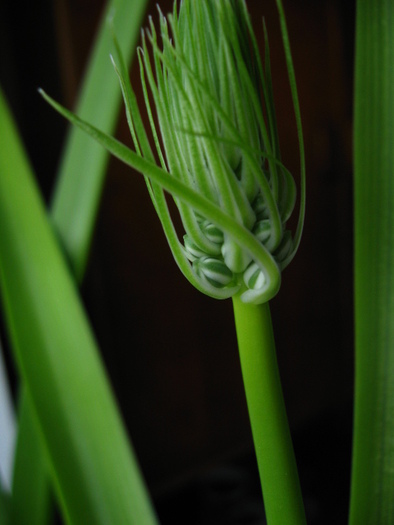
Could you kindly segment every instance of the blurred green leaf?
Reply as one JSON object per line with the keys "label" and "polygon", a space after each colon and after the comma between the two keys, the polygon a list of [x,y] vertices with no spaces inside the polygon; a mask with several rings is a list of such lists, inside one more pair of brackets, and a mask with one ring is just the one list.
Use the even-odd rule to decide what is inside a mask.
{"label": "blurred green leaf", "polygon": [[29,392],[50,460],[58,496],[67,522],[75,524],[124,524],[149,525],[157,522],[144,486],[101,361],[96,344],[73,281],[47,219],[47,214],[22,148],[4,97],[0,96],[0,246],[0,281],[3,305],[21,376]]}
{"label": "blurred green leaf", "polygon": [[[86,139],[85,135],[72,127],[69,134],[63,156],[52,207],[53,220],[78,280],[82,280],[84,272],[98,207],[108,157],[105,151]],[[83,82],[78,106],[78,110],[109,130],[113,131],[116,121],[120,97],[118,86],[112,68],[109,55],[113,48],[111,26],[116,31],[125,55],[129,61],[134,51],[139,32],[139,26],[148,0],[114,0],[109,2],[104,12]],[[43,517],[50,515],[49,504],[50,482],[38,432],[29,409],[28,395],[26,389],[22,389],[18,439],[16,445],[12,508],[19,524],[44,524]],[[26,454],[35,460],[26,461]]]}
{"label": "blurred green leaf", "polygon": [[9,497],[0,487],[0,524],[3,525],[9,525],[10,523],[10,514],[9,510],[10,508],[9,501]]}
{"label": "blurred green leaf", "polygon": [[[82,132],[73,126],[69,132],[60,167],[51,206],[52,219],[76,275],[78,282],[82,280],[86,265],[104,180],[105,172],[109,156],[105,150],[91,140]],[[110,58],[110,53],[115,54],[115,49],[111,27],[112,27],[121,48],[127,64],[129,64],[136,47],[141,25],[148,0],[111,0],[104,13],[102,23],[91,56],[76,109],[77,114],[110,134],[114,132],[121,100],[121,92],[116,74],[114,73]]]}
{"label": "blurred green leaf", "polygon": [[12,495],[10,504],[11,510],[12,522],[19,525],[45,525],[51,523],[53,508],[51,504],[52,496],[48,462],[36,419],[26,388],[22,385],[18,407],[18,432],[15,459],[13,473]]}

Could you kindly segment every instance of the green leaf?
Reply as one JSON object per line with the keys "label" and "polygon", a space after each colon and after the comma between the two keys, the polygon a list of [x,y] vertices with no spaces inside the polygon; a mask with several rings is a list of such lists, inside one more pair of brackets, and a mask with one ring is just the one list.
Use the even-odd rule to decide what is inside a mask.
{"label": "green leaf", "polygon": [[294,244],[290,254],[283,263],[283,267],[288,265],[294,257],[298,249],[301,239],[304,224],[306,199],[306,176],[305,153],[300,108],[298,97],[298,93],[295,74],[290,45],[285,15],[281,0],[276,0],[278,10],[287,68],[289,81],[293,103],[299,145],[300,163],[300,173],[301,185],[299,211],[299,215],[296,232],[294,236]]}
{"label": "green leaf", "polygon": [[7,494],[0,488],[0,521],[1,525],[9,525],[11,524],[10,513],[10,506],[9,495]]}
{"label": "green leaf", "polygon": [[20,143],[5,101],[1,95],[0,100],[0,249],[0,282],[3,305],[21,376],[27,387],[48,454],[59,500],[67,522],[75,524],[121,524],[154,525],[156,519],[124,427],[90,328],[71,275],[48,222],[46,211]]}
{"label": "green leaf", "polygon": [[[54,224],[70,260],[78,281],[82,280],[86,265],[108,160],[108,154],[79,130],[72,126],[64,151],[51,206],[51,213]],[[125,58],[125,63],[129,63],[136,46],[140,31],[140,27],[148,0],[112,0],[107,6],[84,80],[76,111],[81,116],[108,133],[113,133],[116,124],[121,98],[118,83],[113,71],[109,54],[115,52],[111,27],[116,34]]]}
{"label": "green leaf", "polygon": [[18,419],[18,433],[13,474],[12,495],[10,504],[13,523],[20,525],[45,525],[51,523],[53,516],[52,496],[48,463],[43,441],[38,428],[38,423],[26,388],[22,385],[19,402]]}
{"label": "green leaf", "polygon": [[[74,128],[70,131],[64,152],[52,205],[53,220],[78,281],[82,280],[85,269],[99,203],[108,156],[105,151],[86,139],[84,134]],[[120,98],[116,82],[113,77],[109,56],[113,46],[111,31],[111,24],[117,32],[126,58],[129,62],[139,34],[139,28],[147,0],[114,0],[109,2],[102,18],[88,67],[84,78],[78,107],[80,112],[110,131],[114,130]],[[17,472],[14,478],[13,499],[13,509],[18,515],[18,523],[32,524],[36,522],[42,525],[42,514],[48,514],[48,498],[44,494],[49,492],[49,478],[45,464],[40,461],[43,457],[35,425],[31,424],[32,417],[28,409],[22,409],[19,418],[20,425],[15,453],[16,468]],[[25,462],[26,452],[36,459]],[[23,401],[29,394],[23,389]],[[36,481],[31,483],[30,477]]]}
{"label": "green leaf", "polygon": [[394,521],[394,382],[394,149],[394,67],[394,3],[390,0],[359,0],[357,4],[356,39],[354,137],[355,271],[355,415],[350,517],[350,525],[391,525]]}

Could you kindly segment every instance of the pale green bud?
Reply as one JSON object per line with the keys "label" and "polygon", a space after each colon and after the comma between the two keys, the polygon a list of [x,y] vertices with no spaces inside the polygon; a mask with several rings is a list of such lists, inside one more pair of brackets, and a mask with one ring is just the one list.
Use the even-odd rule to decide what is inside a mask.
{"label": "pale green bud", "polygon": [[255,291],[260,289],[264,286],[265,282],[265,278],[264,274],[256,263],[251,263],[244,273],[243,278],[246,286],[250,289]]}
{"label": "pale green bud", "polygon": [[233,273],[229,270],[227,266],[222,260],[211,257],[202,257],[195,261],[193,266],[194,266],[196,271],[199,276],[204,278],[211,284],[216,287],[221,288],[226,286],[232,282],[233,278]]}
{"label": "pale green bud", "polygon": [[269,239],[271,231],[271,224],[269,220],[270,219],[263,219],[256,222],[253,228],[253,232],[254,234],[259,240],[263,244]]}
{"label": "pale green bud", "polygon": [[222,244],[224,240],[224,237],[223,232],[212,223],[205,219],[201,225],[201,230],[210,241],[216,244]]}
{"label": "pale green bud", "polygon": [[193,261],[202,257],[206,257],[206,252],[203,250],[192,241],[189,235],[184,235],[183,240],[184,240],[184,244],[189,260]]}

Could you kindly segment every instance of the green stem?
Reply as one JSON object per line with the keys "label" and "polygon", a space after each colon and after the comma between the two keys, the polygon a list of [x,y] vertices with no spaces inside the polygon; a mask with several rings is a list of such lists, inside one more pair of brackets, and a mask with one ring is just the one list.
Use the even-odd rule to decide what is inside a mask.
{"label": "green stem", "polygon": [[287,418],[277,363],[274,338],[268,302],[258,306],[243,303],[238,295],[233,298],[234,315],[243,377],[262,489],[266,515],[268,525],[301,525],[306,523],[304,510],[296,463]]}
{"label": "green stem", "polygon": [[355,404],[350,516],[349,524],[354,525],[391,525],[394,521],[394,382],[394,236],[394,100],[393,96],[394,76],[394,3],[390,0],[363,0],[357,2],[356,36],[354,149],[355,269]]}

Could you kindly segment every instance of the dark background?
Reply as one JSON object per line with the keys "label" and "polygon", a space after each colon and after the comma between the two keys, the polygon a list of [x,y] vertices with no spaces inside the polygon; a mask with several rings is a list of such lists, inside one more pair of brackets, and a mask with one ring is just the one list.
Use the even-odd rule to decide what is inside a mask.
{"label": "dark background", "polygon": [[[259,490],[234,330],[231,301],[219,302],[201,295],[183,278],[173,261],[141,177],[111,159],[88,270],[81,290],[131,437],[163,524],[262,524]],[[298,86],[303,123],[307,166],[307,211],[304,235],[298,255],[284,273],[282,289],[271,305],[281,375],[310,524],[346,524],[349,480],[353,381],[352,273],[352,98],[354,3],[337,0],[284,0]],[[0,80],[14,112],[45,199],[49,200],[66,128],[62,119],[41,100],[36,90],[40,86],[68,107],[72,107],[101,10],[102,0],[43,0],[24,4],[8,1],[0,3]],[[294,174],[298,174],[297,139],[274,0],[248,2],[258,38],[262,41],[261,20],[264,15],[269,31],[275,95],[284,163]],[[127,126],[122,113],[116,136],[130,144]],[[172,1],[159,2],[164,13],[171,9]],[[138,84],[138,71],[133,67],[132,80]],[[150,13],[156,16],[155,2],[151,2]]]}

